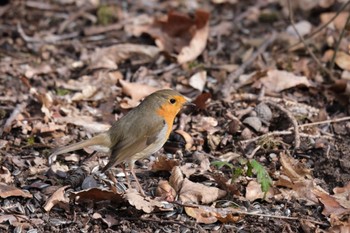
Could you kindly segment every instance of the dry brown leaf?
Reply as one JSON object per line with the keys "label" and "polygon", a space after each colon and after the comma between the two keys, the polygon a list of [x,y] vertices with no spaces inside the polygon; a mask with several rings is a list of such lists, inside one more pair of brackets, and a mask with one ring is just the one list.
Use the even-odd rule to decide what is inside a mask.
{"label": "dry brown leaf", "polygon": [[7,184],[10,184],[14,182],[14,179],[10,172],[6,167],[2,166],[0,168],[0,182],[3,182]]}
{"label": "dry brown leaf", "polygon": [[53,70],[49,64],[41,63],[39,66],[35,67],[27,66],[26,68],[25,75],[27,78],[31,78],[35,76],[35,75],[42,74],[47,74],[53,72]]}
{"label": "dry brown leaf", "polygon": [[215,215],[211,210],[209,211],[203,208],[199,208],[185,207],[185,211],[187,215],[194,218],[198,223],[211,224],[217,222],[218,220]]}
{"label": "dry brown leaf", "polygon": [[340,51],[338,51],[336,55],[335,62],[338,66],[344,70],[350,71],[350,55],[344,52]]}
{"label": "dry brown leaf", "polygon": [[266,91],[271,92],[278,92],[294,87],[302,85],[307,87],[311,86],[311,84],[307,78],[308,77],[302,76],[298,76],[286,71],[276,70],[271,70],[267,72],[267,76],[262,78],[255,83],[255,85],[259,84],[261,83],[266,89]]}
{"label": "dry brown leaf", "polygon": [[313,179],[310,174],[310,170],[305,168],[301,163],[291,157],[281,153],[280,158],[281,166],[282,164],[281,174],[278,179],[275,183],[276,186],[280,186],[289,188],[292,190],[287,190],[281,189],[279,190],[285,198],[292,197],[298,198],[307,201],[307,204],[318,204],[318,199],[315,193],[322,192],[326,193],[321,187],[317,185]]}
{"label": "dry brown leaf", "polygon": [[180,162],[178,160],[170,159],[169,159],[165,156],[158,156],[156,161],[152,164],[152,171],[170,171],[174,168],[172,167],[178,166]]}
{"label": "dry brown leaf", "polygon": [[185,203],[197,203],[208,204],[213,202],[225,196],[226,196],[227,192],[223,190],[221,190],[215,187],[209,187],[200,183],[195,183],[185,178],[183,182],[182,183],[182,187],[180,191],[179,196],[180,200]]}
{"label": "dry brown leaf", "polygon": [[174,188],[177,193],[179,192],[182,186],[184,179],[182,172],[179,166],[175,166],[172,170],[171,173],[171,177],[170,175],[169,181],[170,185]]}
{"label": "dry brown leaf", "polygon": [[344,187],[337,187],[333,189],[334,194],[333,196],[337,201],[340,205],[349,210],[350,210],[350,182]]}
{"label": "dry brown leaf", "polygon": [[155,38],[155,42],[160,49],[168,53],[177,57],[177,61],[181,64],[196,59],[203,51],[206,45],[209,32],[209,13],[202,10],[197,10],[193,19],[186,15],[176,12],[169,12],[165,19],[156,19],[152,25],[147,26],[143,26],[138,29],[138,35],[142,32],[150,35]]}
{"label": "dry brown leaf", "polygon": [[219,130],[216,126],[218,125],[218,121],[214,118],[212,117],[200,116],[198,122],[193,125],[193,129],[194,129],[200,132],[207,132],[208,134],[212,134],[218,131]]}
{"label": "dry brown leaf", "polygon": [[[269,201],[274,195],[273,189],[271,187],[269,190],[266,194],[266,197],[265,194],[261,188],[261,184],[260,184],[254,180],[253,180],[249,182],[246,188],[246,193],[245,198],[250,201],[252,202],[258,199],[264,199],[264,200]],[[265,199],[263,198],[265,197]]]}
{"label": "dry brown leaf", "polygon": [[121,106],[125,109],[136,107],[139,103],[140,99],[141,100],[152,93],[161,89],[163,88],[160,88],[154,87],[143,84],[137,83],[131,83],[123,80],[119,80],[119,82],[122,87],[122,92],[126,95],[130,96],[131,98],[130,100],[125,103],[121,104]]}
{"label": "dry brown leaf", "polygon": [[69,117],[64,117],[56,118],[56,121],[59,123],[65,123],[65,124],[69,123],[74,125],[83,127],[86,132],[93,134],[103,132],[109,129],[110,127],[110,125],[101,123],[95,121],[93,117],[87,116],[73,116]]}
{"label": "dry brown leaf", "polygon": [[35,122],[33,126],[33,128],[32,132],[35,133],[48,133],[53,132],[58,130],[65,131],[66,127],[66,125],[60,125],[56,124],[53,122],[45,123],[39,122]]}
{"label": "dry brown leaf", "polygon": [[134,206],[136,209],[141,210],[146,213],[151,213],[154,209],[163,207],[164,206],[163,203],[160,202],[156,200],[153,200],[148,197],[142,197],[141,194],[134,189],[129,189],[125,192],[124,196],[125,200],[127,200],[128,201],[130,205]]}
{"label": "dry brown leaf", "polygon": [[139,57],[141,56],[145,59],[151,60],[152,59],[159,54],[160,50],[155,46],[132,44],[125,43],[127,44],[121,44],[115,45],[100,49],[97,49],[94,53],[90,55],[91,59],[89,69],[98,69],[102,68],[109,69],[118,69],[118,64],[124,61],[133,57]]}
{"label": "dry brown leaf", "polygon": [[328,193],[317,190],[314,190],[313,193],[317,196],[320,201],[324,206],[324,208],[322,212],[323,215],[328,216],[332,214],[333,215],[340,216],[340,217],[346,214],[350,213],[350,209],[347,209],[340,205],[336,199],[330,195]]}
{"label": "dry brown leaf", "polygon": [[195,15],[196,27],[197,27],[194,35],[190,41],[189,45],[182,48],[180,52],[177,56],[177,59],[178,63],[182,64],[196,59],[204,50],[206,46],[209,33],[209,13],[204,11],[200,11],[198,10]]}
{"label": "dry brown leaf", "polygon": [[5,198],[9,197],[18,196],[26,198],[31,198],[33,197],[31,193],[28,192],[17,188],[13,186],[8,185],[4,183],[0,182],[0,196],[1,198]]}
{"label": "dry brown leaf", "polygon": [[231,183],[231,179],[227,179],[223,174],[215,173],[211,175],[215,181],[218,185],[219,188],[224,190],[231,194],[238,196],[241,196],[241,194],[237,185],[233,183]]}
{"label": "dry brown leaf", "polygon": [[166,201],[171,202],[175,201],[176,197],[176,193],[175,189],[171,186],[169,182],[164,180],[160,180],[156,190],[156,196],[160,197],[161,200],[165,200]]}
{"label": "dry brown leaf", "polygon": [[185,147],[186,150],[190,150],[192,148],[194,141],[191,135],[190,134],[183,130],[178,129],[178,130],[175,131],[175,133],[179,134],[184,138],[185,142],[186,142]]}
{"label": "dry brown leaf", "polygon": [[341,218],[335,215],[331,214],[330,219],[331,226],[328,230],[327,228],[327,232],[334,233],[350,233],[350,218],[345,218],[342,222]]}
{"label": "dry brown leaf", "polygon": [[195,89],[200,90],[198,91],[202,92],[205,86],[207,78],[207,72],[205,71],[200,71],[191,76],[189,80],[189,85]]}
{"label": "dry brown leaf", "polygon": [[194,103],[198,109],[203,110],[205,110],[207,107],[207,105],[212,96],[211,93],[203,93],[196,97],[196,99],[191,103]]}
{"label": "dry brown leaf", "polygon": [[[344,11],[344,12],[339,13],[337,17],[327,26],[330,27],[334,27],[339,31],[343,30],[343,29],[345,26],[349,13]],[[323,13],[320,15],[320,19],[322,24],[325,24],[330,21],[330,19],[334,17],[337,12],[326,12],[328,13]]]}
{"label": "dry brown leaf", "polygon": [[200,223],[210,224],[214,223],[218,221],[225,223],[235,223],[242,219],[242,217],[240,216],[234,216],[237,214],[237,210],[232,208],[217,208],[205,206],[202,206],[198,205],[197,208],[187,207],[185,207],[185,210],[188,215],[196,219],[197,222]]}
{"label": "dry brown leaf", "polygon": [[191,163],[186,163],[180,167],[181,170],[185,177],[189,177],[194,174],[204,174],[208,171],[210,171],[210,162],[208,156],[203,153],[195,152],[193,155],[195,162]]}
{"label": "dry brown leaf", "polygon": [[[17,227],[18,226],[24,229],[28,229],[28,228],[32,227],[29,223],[33,219],[30,219],[26,216],[25,215],[13,214],[1,214],[0,217],[0,223],[4,223],[8,221],[9,222],[11,226]],[[34,225],[36,225],[35,223]]]}
{"label": "dry brown leaf", "polygon": [[65,194],[65,189],[70,186],[69,185],[65,186],[64,186],[55,191],[46,202],[43,208],[44,208],[46,212],[48,212],[56,205],[60,203],[67,204],[69,203],[69,199]]}
{"label": "dry brown leaf", "polygon": [[280,156],[280,161],[282,165],[282,173],[284,174],[292,180],[293,182],[296,181],[304,179],[305,176],[311,177],[310,174],[311,173],[310,169],[305,168],[305,166],[295,159],[290,156],[286,155],[285,153],[281,153]]}
{"label": "dry brown leaf", "polygon": [[123,201],[123,197],[122,193],[117,193],[110,190],[98,188],[89,188],[91,189],[86,189],[81,191],[73,192],[70,194],[69,198],[79,202],[87,200],[91,200],[96,202],[106,200],[112,201],[118,203],[124,202]]}

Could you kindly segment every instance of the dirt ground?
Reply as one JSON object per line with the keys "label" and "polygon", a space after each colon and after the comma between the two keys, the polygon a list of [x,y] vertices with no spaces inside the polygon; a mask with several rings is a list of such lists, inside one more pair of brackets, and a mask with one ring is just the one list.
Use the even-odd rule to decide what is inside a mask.
{"label": "dirt ground", "polygon": [[[1,1],[0,13],[0,232],[315,232],[350,232],[350,119],[349,115],[350,45],[350,1],[280,1],[276,0],[240,1],[236,0],[188,1],[79,1],[63,0],[41,1]],[[167,142],[159,152],[136,162],[136,172],[147,197],[141,196],[133,179],[129,189],[125,175],[120,167],[113,168],[110,173],[101,173],[101,169],[108,161],[108,153],[100,152],[94,153],[91,147],[61,155],[50,164],[50,155],[55,148],[77,142],[107,130],[113,123],[139,104],[142,99],[156,90],[166,88],[177,90],[196,105],[183,108],[175,120],[173,130]]]}

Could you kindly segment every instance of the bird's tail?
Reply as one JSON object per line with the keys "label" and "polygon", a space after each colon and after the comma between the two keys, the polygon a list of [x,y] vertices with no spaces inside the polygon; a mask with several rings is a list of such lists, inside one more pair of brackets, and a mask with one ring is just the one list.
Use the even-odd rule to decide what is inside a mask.
{"label": "bird's tail", "polygon": [[66,153],[77,150],[82,149],[85,147],[96,146],[101,146],[110,148],[111,146],[110,138],[108,134],[107,133],[103,133],[89,139],[73,144],[66,146],[60,147],[54,150],[50,156],[49,157],[49,164],[51,164],[56,160],[57,156],[61,154]]}

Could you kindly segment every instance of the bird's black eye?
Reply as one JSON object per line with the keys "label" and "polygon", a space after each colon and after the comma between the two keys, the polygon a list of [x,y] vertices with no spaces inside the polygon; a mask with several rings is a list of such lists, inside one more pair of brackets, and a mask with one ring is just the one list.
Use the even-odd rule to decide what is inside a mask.
{"label": "bird's black eye", "polygon": [[168,101],[172,104],[175,104],[176,103],[176,99],[172,98]]}

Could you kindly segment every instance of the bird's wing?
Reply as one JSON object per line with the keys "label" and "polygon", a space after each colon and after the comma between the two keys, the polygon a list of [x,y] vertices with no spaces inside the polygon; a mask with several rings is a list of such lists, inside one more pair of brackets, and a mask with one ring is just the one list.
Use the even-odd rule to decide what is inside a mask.
{"label": "bird's wing", "polygon": [[[131,126],[134,133],[125,133],[123,138],[121,138],[117,144],[111,149],[111,154],[110,159],[108,163],[101,171],[105,171],[110,168],[121,163],[126,162],[132,162],[140,158],[132,157],[136,154],[143,151],[149,146],[156,141],[159,134],[163,128],[165,123],[154,123],[157,122],[153,120],[149,122],[143,122],[143,124],[139,124],[139,127],[135,126]],[[149,132],[142,137],[137,136],[137,132]],[[141,130],[141,127],[147,128]]]}

